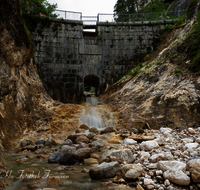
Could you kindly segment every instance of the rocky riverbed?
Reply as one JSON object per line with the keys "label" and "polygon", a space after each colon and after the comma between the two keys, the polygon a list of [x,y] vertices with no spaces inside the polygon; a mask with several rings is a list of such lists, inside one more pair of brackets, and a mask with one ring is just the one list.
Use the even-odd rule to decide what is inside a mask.
{"label": "rocky riverbed", "polygon": [[[13,184],[6,189],[15,189],[14,185],[19,189],[39,189],[43,188],[54,189],[64,189],[67,187],[71,189],[135,189],[139,190],[146,189],[172,190],[179,189],[200,189],[200,128],[189,128],[181,131],[168,128],[160,128],[160,130],[146,129],[139,130],[134,128],[130,130],[122,129],[117,129],[113,127],[108,127],[102,130],[98,130],[94,127],[91,128],[83,123],[76,131],[76,133],[70,135],[65,139],[58,141],[51,137],[46,140],[39,140],[34,143],[28,140],[21,143],[15,154],[10,156],[5,157],[8,168],[16,174],[18,169],[23,170],[23,175],[17,174],[21,176],[21,181],[14,179],[10,180]],[[49,173],[45,172],[38,174],[40,170],[47,170],[52,171]],[[19,183],[23,183],[20,187]]]}

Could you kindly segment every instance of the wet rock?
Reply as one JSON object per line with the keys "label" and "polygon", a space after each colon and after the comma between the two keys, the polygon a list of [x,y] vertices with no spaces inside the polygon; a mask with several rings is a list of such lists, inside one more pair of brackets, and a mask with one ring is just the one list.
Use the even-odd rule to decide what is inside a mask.
{"label": "wet rock", "polygon": [[59,179],[54,177],[53,175],[49,174],[45,174],[40,177],[36,179],[31,182],[30,181],[29,188],[34,189],[38,188],[51,187],[59,184],[60,180]]}
{"label": "wet rock", "polygon": [[78,142],[79,146],[79,148],[89,148],[89,144],[84,143],[82,142]]}
{"label": "wet rock", "polygon": [[105,150],[107,151],[103,151],[99,159],[99,163],[108,162],[110,162],[111,161],[110,156],[110,154],[113,152],[110,150]]}
{"label": "wet rock", "polygon": [[132,164],[132,168],[128,170],[125,174],[125,178],[130,179],[136,179],[142,175],[143,169],[141,165],[137,164]]}
{"label": "wet rock", "polygon": [[121,144],[122,142],[120,140],[116,139],[111,139],[113,140],[108,140],[108,143],[111,144]]}
{"label": "wet rock", "polygon": [[189,161],[188,160],[186,167],[186,168],[191,174],[192,180],[197,183],[200,183],[200,159],[193,159]]}
{"label": "wet rock", "polygon": [[37,145],[45,145],[45,140],[38,140],[34,143]]}
{"label": "wet rock", "polygon": [[33,145],[27,145],[29,146],[22,147],[22,151],[25,150],[29,150],[27,151],[31,150],[29,151],[35,151],[37,148],[37,146]]}
{"label": "wet rock", "polygon": [[[189,177],[184,173],[182,171],[174,170],[168,170],[164,172],[163,177],[165,179],[167,179],[176,184],[181,185],[189,185],[190,183],[190,177]],[[170,185],[169,183],[168,187]]]}
{"label": "wet rock", "polygon": [[185,170],[186,168],[186,164],[182,162],[176,161],[159,161],[158,164],[157,168],[160,170],[162,170],[164,172],[168,170],[174,169],[175,170],[180,170],[178,171]]}
{"label": "wet rock", "polygon": [[122,144],[125,145],[133,145],[137,144],[137,141],[136,141],[132,139],[125,139]]}
{"label": "wet rock", "polygon": [[55,140],[56,139],[54,139],[51,137],[49,137],[45,143],[45,146],[49,146],[56,145],[57,144]]}
{"label": "wet rock", "polygon": [[24,147],[29,145],[33,145],[34,143],[32,141],[28,140],[21,142],[21,147]]}
{"label": "wet rock", "polygon": [[68,136],[66,140],[69,139],[75,144],[75,140],[80,136],[86,136],[86,134],[84,133],[80,133],[78,134],[72,134]]}
{"label": "wet rock", "polygon": [[89,132],[92,132],[96,134],[97,135],[101,134],[100,133],[100,131],[95,127],[91,127],[93,128],[90,128]]}
{"label": "wet rock", "polygon": [[80,172],[85,173],[89,173],[89,170],[85,168]]}
{"label": "wet rock", "polygon": [[48,161],[50,163],[59,163],[60,161],[63,157],[65,153],[61,151],[58,151],[49,156]]}
{"label": "wet rock", "polygon": [[89,159],[84,159],[84,164],[87,165],[99,164],[97,159],[91,158],[87,158]]}
{"label": "wet rock", "polygon": [[130,149],[124,149],[120,150],[113,150],[110,155],[111,156],[117,157],[116,158],[119,163],[124,163],[124,161],[128,163],[132,163],[135,159],[134,155],[133,154]]}
{"label": "wet rock", "polygon": [[62,165],[73,165],[78,162],[78,161],[74,159],[73,154],[67,153],[65,151],[62,157],[59,161],[59,164]]}
{"label": "wet rock", "polygon": [[99,102],[98,101],[97,105],[105,105],[105,103]]}
{"label": "wet rock", "polygon": [[140,146],[141,150],[152,151],[150,150],[155,149],[159,147],[158,143],[154,140],[155,141],[146,141],[141,143]]}
{"label": "wet rock", "polygon": [[96,134],[92,132],[88,134],[87,137],[89,139],[93,139],[93,138],[95,135]]}
{"label": "wet rock", "polygon": [[66,153],[74,154],[76,150],[76,148],[75,147],[71,147],[67,145],[63,145],[61,148],[61,151],[68,152]]}
{"label": "wet rock", "polygon": [[83,125],[80,125],[79,129],[80,127],[80,129],[89,130],[91,128],[85,124],[81,124]]}
{"label": "wet rock", "polygon": [[120,170],[120,164],[116,161],[117,162],[113,162],[107,163],[105,162],[99,165],[98,167],[90,169],[89,173],[89,177],[90,176],[92,180],[99,180],[108,178],[112,178],[115,177],[116,173]]}
{"label": "wet rock", "polygon": [[66,139],[63,143],[63,145],[67,145],[71,146],[73,143],[70,139]]}
{"label": "wet rock", "polygon": [[84,133],[86,131],[83,129],[77,128],[79,129],[76,129],[75,133]]}
{"label": "wet rock", "polygon": [[106,133],[116,132],[116,129],[113,127],[108,127],[100,132],[103,134]]}
{"label": "wet rock", "polygon": [[100,157],[100,155],[98,154],[93,153],[92,155],[91,153],[91,158],[99,159]]}
{"label": "wet rock", "polygon": [[80,136],[76,138],[75,143],[78,144],[78,142],[90,143],[89,142],[91,141],[85,136]]}
{"label": "wet rock", "polygon": [[108,142],[105,140],[99,139],[95,141],[94,141],[89,145],[92,147],[97,147],[97,146],[101,148],[103,148],[103,147],[108,145]]}
{"label": "wet rock", "polygon": [[75,159],[80,160],[82,160],[86,158],[90,157],[91,153],[92,153],[92,149],[90,148],[80,148],[82,149],[78,149],[74,154]]}

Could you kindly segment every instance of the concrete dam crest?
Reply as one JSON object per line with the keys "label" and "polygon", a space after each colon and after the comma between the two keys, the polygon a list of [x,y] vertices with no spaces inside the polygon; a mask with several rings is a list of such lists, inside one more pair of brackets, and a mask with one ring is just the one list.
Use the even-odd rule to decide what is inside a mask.
{"label": "concrete dam crest", "polygon": [[[157,21],[132,22],[99,22],[97,23],[95,32],[88,32],[84,31],[84,26],[82,21],[61,20],[51,20],[51,27],[43,30],[43,34],[42,38],[36,31],[33,35],[36,46],[35,56],[38,67],[38,71],[42,77],[46,88],[50,95],[56,100],[66,103],[72,102],[77,103],[81,101],[84,91],[84,85],[95,87],[97,95],[101,94],[106,88],[106,84],[110,83],[131,68],[131,60],[133,60],[136,55],[143,54],[154,50],[154,41],[159,38],[159,31],[164,28],[166,24],[170,24],[175,22],[178,20]],[[58,31],[51,30],[56,23],[59,24]]]}

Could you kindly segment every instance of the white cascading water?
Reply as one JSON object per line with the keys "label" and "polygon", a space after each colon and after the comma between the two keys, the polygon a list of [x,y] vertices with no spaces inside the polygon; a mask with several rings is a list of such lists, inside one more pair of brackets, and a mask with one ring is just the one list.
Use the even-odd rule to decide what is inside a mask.
{"label": "white cascading water", "polygon": [[89,126],[90,128],[95,127],[99,130],[101,130],[105,128],[105,127],[112,126],[114,127],[114,120],[112,112],[109,120],[105,121],[105,123],[103,122],[100,111],[95,107],[90,105],[97,105],[98,101],[98,99],[94,96],[91,97],[87,97],[86,100],[86,106],[88,106],[84,109],[82,111],[79,121],[79,127],[81,124],[85,124]]}

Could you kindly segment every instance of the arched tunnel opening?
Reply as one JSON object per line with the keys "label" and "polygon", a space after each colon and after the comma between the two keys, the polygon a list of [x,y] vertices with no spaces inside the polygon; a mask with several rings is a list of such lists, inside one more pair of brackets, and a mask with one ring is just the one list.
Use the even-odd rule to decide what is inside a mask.
{"label": "arched tunnel opening", "polygon": [[95,96],[98,96],[100,93],[99,87],[100,83],[99,81],[99,77],[98,77],[95,75],[87,75],[86,77],[85,75],[84,82],[84,93],[86,92],[91,93],[95,93]]}

